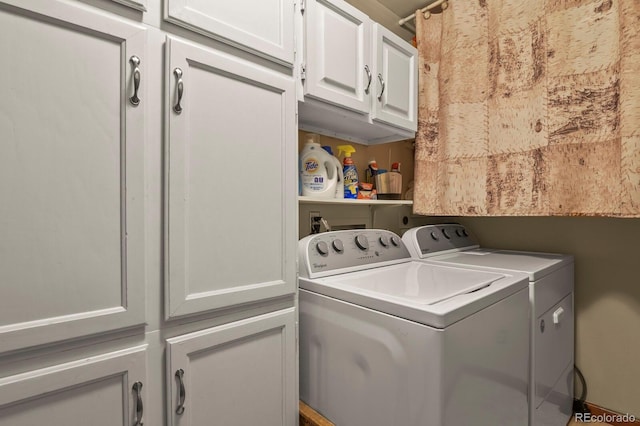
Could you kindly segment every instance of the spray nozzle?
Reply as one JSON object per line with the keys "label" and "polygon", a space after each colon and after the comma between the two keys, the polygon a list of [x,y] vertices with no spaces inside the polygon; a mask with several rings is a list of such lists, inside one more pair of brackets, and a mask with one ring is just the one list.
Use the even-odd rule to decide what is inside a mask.
{"label": "spray nozzle", "polygon": [[338,152],[338,156],[340,156],[344,151],[344,156],[348,158],[349,157],[351,157],[351,154],[356,152],[355,148],[352,147],[354,146],[348,145],[339,145],[337,146]]}

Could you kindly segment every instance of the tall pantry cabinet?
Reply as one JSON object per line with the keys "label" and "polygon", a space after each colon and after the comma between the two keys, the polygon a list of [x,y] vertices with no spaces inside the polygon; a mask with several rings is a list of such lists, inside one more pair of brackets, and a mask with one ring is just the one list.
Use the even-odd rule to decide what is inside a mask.
{"label": "tall pantry cabinet", "polygon": [[0,0],[0,80],[0,266],[0,426],[92,424],[97,425],[295,425],[297,407],[295,273],[296,222],[296,121],[293,70],[293,0],[255,0],[247,2],[168,0],[157,2],[134,0]]}

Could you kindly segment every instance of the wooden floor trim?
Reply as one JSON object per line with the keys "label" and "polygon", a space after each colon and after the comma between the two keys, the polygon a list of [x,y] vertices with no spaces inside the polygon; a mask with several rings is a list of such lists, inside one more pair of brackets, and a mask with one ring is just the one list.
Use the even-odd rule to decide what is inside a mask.
{"label": "wooden floor trim", "polygon": [[299,410],[300,426],[336,426],[331,422],[329,421],[302,401],[299,401]]}

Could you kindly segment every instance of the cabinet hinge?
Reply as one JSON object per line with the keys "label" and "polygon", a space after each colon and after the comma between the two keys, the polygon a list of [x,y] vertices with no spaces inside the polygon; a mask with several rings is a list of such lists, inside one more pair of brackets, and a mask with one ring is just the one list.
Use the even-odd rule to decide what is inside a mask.
{"label": "cabinet hinge", "polygon": [[306,0],[300,0],[300,8],[301,14],[304,14],[305,10],[305,6]]}
{"label": "cabinet hinge", "polygon": [[303,62],[303,64],[301,64],[300,74],[300,78],[303,82],[306,78],[306,66]]}

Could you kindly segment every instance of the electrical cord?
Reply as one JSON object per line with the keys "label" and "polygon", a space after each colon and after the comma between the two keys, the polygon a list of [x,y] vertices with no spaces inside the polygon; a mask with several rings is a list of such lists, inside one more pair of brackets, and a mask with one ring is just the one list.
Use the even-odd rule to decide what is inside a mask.
{"label": "electrical cord", "polygon": [[578,377],[581,383],[581,394],[579,398],[575,399],[574,397],[573,408],[574,413],[583,413],[581,414],[589,413],[590,415],[590,411],[586,405],[587,387],[586,381],[584,376],[577,366],[574,363],[574,371]]}

